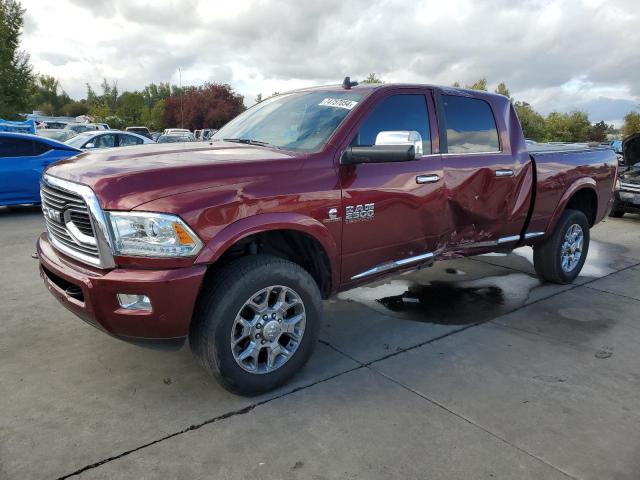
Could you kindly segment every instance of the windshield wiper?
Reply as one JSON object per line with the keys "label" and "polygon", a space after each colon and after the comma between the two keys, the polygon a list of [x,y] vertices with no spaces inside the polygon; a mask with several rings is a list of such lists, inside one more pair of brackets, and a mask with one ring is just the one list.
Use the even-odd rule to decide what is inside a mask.
{"label": "windshield wiper", "polygon": [[239,143],[246,144],[262,146],[268,146],[278,148],[267,142],[253,139],[243,138],[223,138],[223,141]]}

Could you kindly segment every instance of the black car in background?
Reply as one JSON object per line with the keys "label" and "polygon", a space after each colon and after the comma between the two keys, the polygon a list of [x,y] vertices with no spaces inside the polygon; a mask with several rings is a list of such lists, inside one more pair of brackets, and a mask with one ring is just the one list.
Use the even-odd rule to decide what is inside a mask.
{"label": "black car in background", "polygon": [[152,135],[150,131],[147,127],[141,126],[133,126],[131,127],[127,127],[124,131],[135,133],[139,135],[141,135],[153,140]]}

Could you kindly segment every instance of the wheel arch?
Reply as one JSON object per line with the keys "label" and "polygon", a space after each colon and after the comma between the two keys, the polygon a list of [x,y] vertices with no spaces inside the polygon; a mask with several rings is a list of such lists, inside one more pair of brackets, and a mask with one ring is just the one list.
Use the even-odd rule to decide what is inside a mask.
{"label": "wheel arch", "polygon": [[583,212],[587,218],[590,228],[596,223],[598,208],[598,197],[595,180],[590,177],[585,177],[577,180],[567,189],[560,199],[545,233],[548,235],[553,232],[562,213],[568,208],[578,210]]}
{"label": "wheel arch", "polygon": [[[270,214],[259,214],[239,220],[224,228],[207,243],[197,258],[195,263],[219,266],[236,257],[253,253],[267,253],[289,259],[299,264],[315,278],[324,299],[337,289],[339,282],[339,274],[338,247],[334,238],[326,227],[316,219],[296,213],[272,213]],[[210,267],[210,271],[214,272],[215,268]]]}

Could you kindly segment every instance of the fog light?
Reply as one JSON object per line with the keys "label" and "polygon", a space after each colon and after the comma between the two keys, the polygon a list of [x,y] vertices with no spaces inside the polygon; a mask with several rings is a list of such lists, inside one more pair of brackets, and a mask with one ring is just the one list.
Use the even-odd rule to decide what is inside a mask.
{"label": "fog light", "polygon": [[121,307],[128,310],[151,311],[152,309],[150,300],[146,295],[128,294],[117,294],[118,301]]}

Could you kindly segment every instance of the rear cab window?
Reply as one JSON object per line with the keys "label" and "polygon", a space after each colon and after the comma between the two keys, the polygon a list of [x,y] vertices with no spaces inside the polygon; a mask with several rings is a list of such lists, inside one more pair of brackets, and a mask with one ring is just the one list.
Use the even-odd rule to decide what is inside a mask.
{"label": "rear cab window", "polygon": [[361,126],[351,143],[352,146],[374,146],[378,133],[384,131],[416,131],[421,135],[423,144],[423,156],[432,153],[430,130],[426,99],[423,94],[398,94],[387,97],[380,102],[369,115]]}
{"label": "rear cab window", "polygon": [[446,128],[448,152],[454,154],[477,153],[495,153],[500,152],[500,146],[497,125],[491,107],[486,101],[475,98],[452,95],[441,95],[441,101]]}

